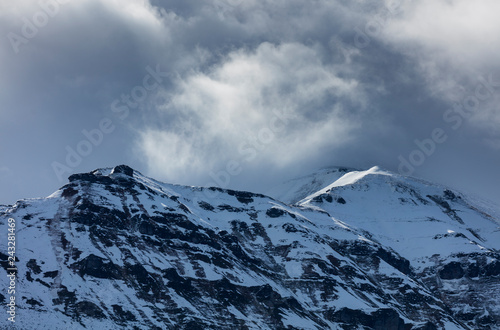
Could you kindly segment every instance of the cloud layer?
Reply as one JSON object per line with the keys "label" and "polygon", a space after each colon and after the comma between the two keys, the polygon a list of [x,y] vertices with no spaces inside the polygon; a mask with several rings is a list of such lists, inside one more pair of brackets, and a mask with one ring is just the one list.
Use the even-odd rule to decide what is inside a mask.
{"label": "cloud layer", "polygon": [[[0,181],[13,189],[0,190],[0,202],[13,202],[15,198],[46,195],[61,185],[53,165],[58,162],[61,176],[125,162],[156,177],[173,182],[197,185],[215,184],[237,188],[262,190],[281,179],[326,165],[368,167],[376,164],[397,172],[402,157],[414,166],[413,174],[445,183],[495,199],[500,195],[491,178],[498,178],[497,169],[500,162],[500,70],[496,55],[500,49],[500,22],[494,16],[500,5],[492,0],[380,1],[368,0],[354,2],[317,0],[310,2],[294,0],[212,0],[200,2],[193,0],[84,0],[76,2],[59,0],[21,1],[0,4],[0,55],[2,59],[0,66]],[[447,138],[429,154],[419,148],[419,142],[431,140],[434,129],[441,129]],[[115,128],[96,143],[82,132],[95,132],[104,118]],[[156,80],[151,70],[161,72]],[[222,173],[232,173],[229,180]]]}
{"label": "cloud layer", "polygon": [[332,65],[325,65],[315,48],[296,43],[276,45],[264,42],[254,50],[239,50],[229,53],[223,62],[215,65],[204,72],[193,72],[178,80],[171,90],[161,92],[168,95],[166,103],[158,107],[159,115],[164,118],[162,127],[148,128],[142,133],[138,148],[145,153],[147,161],[159,175],[166,172],[175,178],[224,168],[226,161],[233,160],[251,167],[272,166],[282,168],[312,156],[327,146],[339,145],[348,140],[353,127],[357,125],[355,119],[363,107],[363,102],[356,97],[362,95],[356,80],[340,77],[339,69]]}

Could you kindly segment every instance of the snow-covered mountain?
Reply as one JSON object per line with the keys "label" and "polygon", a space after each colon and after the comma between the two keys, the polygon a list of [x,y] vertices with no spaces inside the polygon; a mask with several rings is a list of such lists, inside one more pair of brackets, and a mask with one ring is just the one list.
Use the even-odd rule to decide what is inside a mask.
{"label": "snow-covered mountain", "polygon": [[[16,328],[23,329],[414,329],[498,329],[500,324],[500,227],[498,215],[448,188],[374,168],[366,171],[333,168],[291,181],[271,192],[276,198],[254,193],[213,188],[186,187],[162,183],[146,177],[126,166],[69,176],[69,183],[47,198],[22,200],[11,206],[0,206],[0,229],[7,234],[9,218],[16,222],[16,251],[18,274],[16,289]],[[2,259],[1,278],[7,278],[7,246],[3,239],[0,249]],[[0,321],[0,328],[12,325],[4,316]],[[4,304],[10,297],[2,291],[0,298]]]}
{"label": "snow-covered mountain", "polygon": [[293,204],[313,194],[334,182],[349,172],[356,171],[355,169],[344,167],[327,167],[306,175],[291,179],[270,189],[265,194],[288,204]]}

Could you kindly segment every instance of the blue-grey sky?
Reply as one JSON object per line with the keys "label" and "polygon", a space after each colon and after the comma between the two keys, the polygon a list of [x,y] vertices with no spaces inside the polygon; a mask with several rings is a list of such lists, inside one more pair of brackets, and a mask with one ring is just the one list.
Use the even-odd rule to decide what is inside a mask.
{"label": "blue-grey sky", "polygon": [[347,1],[341,0],[74,0],[0,1],[0,203],[9,204],[20,198],[47,196],[64,184],[70,174],[125,163],[150,176],[167,182],[191,185],[211,185],[261,191],[285,179],[331,164],[365,169],[374,165],[441,183],[496,201],[500,200],[499,176],[500,154],[500,39],[499,2],[494,0]]}

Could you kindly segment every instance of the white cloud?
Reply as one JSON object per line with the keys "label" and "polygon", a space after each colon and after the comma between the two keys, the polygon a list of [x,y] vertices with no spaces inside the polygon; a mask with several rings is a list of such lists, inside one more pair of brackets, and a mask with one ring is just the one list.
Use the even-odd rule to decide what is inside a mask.
{"label": "white cloud", "polygon": [[425,46],[425,52],[430,52],[432,56],[441,55],[448,61],[452,61],[456,65],[470,65],[479,68],[486,60],[488,64],[496,63],[500,46],[500,40],[498,36],[500,32],[500,22],[497,17],[500,10],[500,2],[493,0],[479,0],[475,1],[461,0],[424,0],[422,1],[413,1],[406,4],[404,15],[391,21],[387,28],[388,35],[393,42],[411,44],[415,47]]}
{"label": "white cloud", "polygon": [[[415,60],[427,80],[428,88],[432,95],[450,103],[461,102],[468,97],[474,97],[476,89],[480,82],[480,77],[486,78],[491,74],[495,82],[500,81],[500,64],[497,57],[500,52],[500,21],[497,14],[500,10],[500,2],[493,0],[479,0],[475,1],[461,0],[424,0],[405,3],[402,16],[396,16],[389,20],[382,38]],[[480,128],[485,126],[492,120],[500,125],[500,112],[497,105],[500,101],[500,90],[497,89],[492,97],[485,101],[481,101],[469,122]]]}
{"label": "white cloud", "polygon": [[[356,81],[339,77],[335,68],[323,63],[314,48],[295,43],[277,45],[262,43],[255,51],[239,50],[231,53],[223,63],[205,72],[195,72],[179,80],[169,102],[160,111],[174,120],[168,124],[168,130],[149,128],[142,132],[139,148],[153,172],[164,177],[178,179],[184,175],[196,173],[201,175],[224,168],[229,159],[245,163],[258,159],[259,163],[277,167],[285,166],[321,152],[322,148],[346,141],[352,128],[357,126],[352,117],[347,120],[345,103],[361,105],[362,94]],[[281,116],[286,117],[282,126]]]}

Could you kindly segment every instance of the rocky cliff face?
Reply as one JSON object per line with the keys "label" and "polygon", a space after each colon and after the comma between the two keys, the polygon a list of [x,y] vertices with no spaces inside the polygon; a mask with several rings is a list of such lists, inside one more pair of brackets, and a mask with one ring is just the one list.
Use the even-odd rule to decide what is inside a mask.
{"label": "rocky cliff face", "polygon": [[[331,184],[290,205],[260,194],[214,188],[185,187],[159,183],[124,165],[71,176],[68,184],[47,198],[23,200],[11,206],[0,206],[0,228],[6,232],[9,217],[16,220],[18,271],[16,298],[18,305],[16,327],[30,329],[307,329],[493,329],[500,323],[500,303],[499,223],[495,215],[478,209],[463,196],[444,188],[375,169],[362,172],[347,170]],[[0,276],[5,279],[8,265],[3,261]],[[0,326],[11,323],[2,317]],[[3,291],[0,300],[5,303],[7,296]],[[2,242],[2,251],[8,250]]]}

